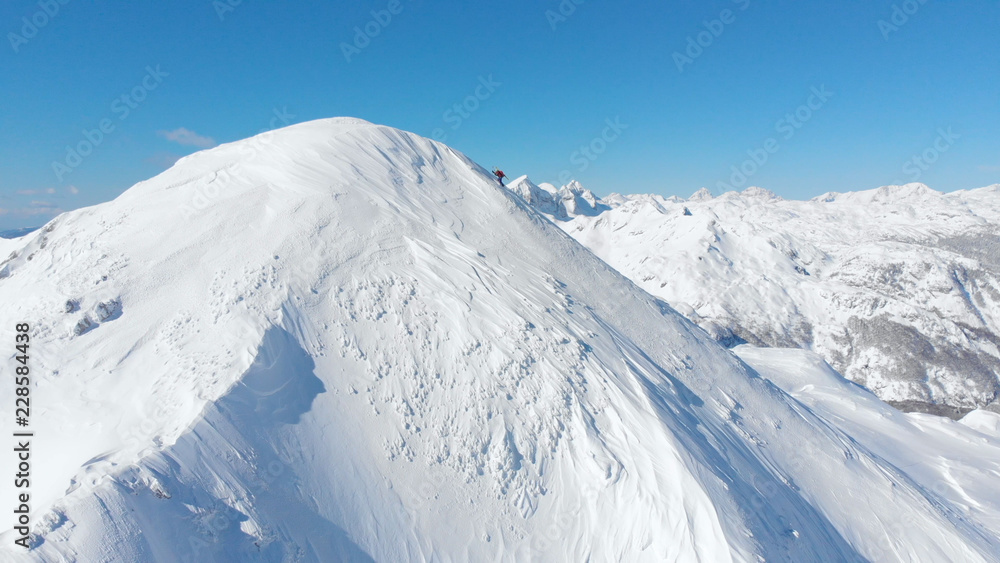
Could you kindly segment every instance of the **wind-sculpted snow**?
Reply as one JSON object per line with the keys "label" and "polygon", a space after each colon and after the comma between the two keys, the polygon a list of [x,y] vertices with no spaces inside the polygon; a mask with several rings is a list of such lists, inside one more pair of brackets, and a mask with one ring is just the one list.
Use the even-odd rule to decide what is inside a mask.
{"label": "wind-sculpted snow", "polygon": [[[9,529],[0,539],[1,558],[12,561],[913,561],[996,561],[1000,537],[952,496],[934,491],[759,375],[664,303],[638,288],[491,179],[488,172],[442,144],[357,120],[338,119],[307,123],[193,155],[110,203],[61,215],[39,232],[18,240],[0,281],[0,297],[11,318],[31,320],[36,380],[35,510],[31,552],[13,550]],[[11,484],[0,480],[0,498],[12,498]]]}
{"label": "wind-sculpted snow", "polygon": [[[882,398],[904,408],[959,416],[978,406],[1000,409],[1000,194],[996,186],[942,195],[918,183],[853,193],[824,195],[807,202],[783,200],[759,187],[714,198],[703,189],[689,199],[614,195],[594,202],[592,208],[612,208],[598,213],[553,212],[540,206],[560,227],[650,293],[664,299],[727,346],[748,343],[761,346],[806,348],[816,351],[847,377],[874,390]],[[578,185],[552,191],[554,201],[584,189]],[[510,188],[521,195],[532,190],[530,181],[522,177]]]}
{"label": "wind-sculpted snow", "polygon": [[1000,472],[1000,414],[982,410],[974,410],[957,422],[941,417],[918,413],[902,413],[879,400],[868,390],[846,380],[815,354],[804,350],[765,348],[745,346],[736,347],[735,352],[764,376],[810,408],[813,412],[829,421],[837,421],[837,425],[875,454],[897,467],[906,468],[908,474],[923,487],[936,493],[962,509],[966,516],[994,534],[1000,534],[1000,489],[995,485]]}

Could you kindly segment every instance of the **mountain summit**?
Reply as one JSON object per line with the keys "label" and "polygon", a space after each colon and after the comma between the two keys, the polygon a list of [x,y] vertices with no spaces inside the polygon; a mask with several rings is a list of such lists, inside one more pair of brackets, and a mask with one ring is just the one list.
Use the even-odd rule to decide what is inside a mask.
{"label": "mountain summit", "polygon": [[[907,561],[919,558],[991,561],[1000,550],[993,505],[970,510],[951,489],[938,491],[894,465],[761,376],[660,300],[644,292],[491,178],[489,172],[445,145],[405,132],[348,118],[306,123],[192,155],[111,202],[61,215],[42,229],[18,240],[0,270],[0,296],[9,317],[31,323],[36,437],[32,550],[13,550],[8,529],[1,550],[9,561],[666,561]],[[956,435],[981,437],[983,451],[994,451],[996,439],[953,425]],[[13,499],[12,483],[2,480],[0,496]]]}

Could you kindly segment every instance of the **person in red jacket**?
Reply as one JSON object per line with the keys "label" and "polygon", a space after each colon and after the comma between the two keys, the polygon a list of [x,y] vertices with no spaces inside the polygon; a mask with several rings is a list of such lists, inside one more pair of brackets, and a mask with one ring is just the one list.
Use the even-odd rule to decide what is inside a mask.
{"label": "person in red jacket", "polygon": [[504,186],[504,178],[506,177],[503,171],[495,167],[493,170],[493,174],[497,177],[499,181],[501,186]]}

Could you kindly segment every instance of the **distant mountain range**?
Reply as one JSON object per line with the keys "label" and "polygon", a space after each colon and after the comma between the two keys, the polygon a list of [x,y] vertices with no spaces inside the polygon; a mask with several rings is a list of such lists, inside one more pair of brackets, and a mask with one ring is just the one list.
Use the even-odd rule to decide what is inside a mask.
{"label": "distant mountain range", "polygon": [[31,233],[38,229],[40,227],[25,227],[27,228],[22,228],[0,231],[0,238],[11,239],[18,238]]}
{"label": "distant mountain range", "polygon": [[883,399],[903,409],[949,415],[956,418],[977,407],[1000,408],[1000,186],[943,194],[920,184],[889,186],[869,191],[825,194],[809,201],[789,201],[756,187],[715,197],[704,188],[688,198],[613,194],[601,200],[577,183],[560,188],[520,178],[508,186],[564,230],[642,288],[665,301],[728,346],[748,343],[758,346],[803,348],[815,351],[847,377],[870,388]]}

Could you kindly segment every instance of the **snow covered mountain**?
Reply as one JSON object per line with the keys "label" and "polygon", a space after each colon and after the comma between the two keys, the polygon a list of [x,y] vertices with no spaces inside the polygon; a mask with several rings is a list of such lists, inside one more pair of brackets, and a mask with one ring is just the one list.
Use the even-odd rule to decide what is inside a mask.
{"label": "snow covered mountain", "polygon": [[977,407],[1000,408],[1000,186],[943,194],[920,184],[883,187],[872,191],[824,195],[809,201],[786,201],[759,187],[714,197],[704,188],[687,200],[649,195],[624,196],[615,194],[601,200],[575,183],[558,190],[550,185],[536,186],[523,177],[509,187],[555,220],[559,226],[649,293],[661,298],[729,346],[744,342],[760,346],[806,348],[817,352],[837,370],[901,408],[957,416]]}
{"label": "snow covered mountain", "polygon": [[[995,561],[1000,550],[1000,492],[987,484],[1000,474],[1000,416],[979,410],[959,422],[895,413],[869,393],[846,382],[815,356],[771,356],[769,351],[738,350],[765,378],[664,303],[637,287],[489,177],[489,172],[444,145],[394,129],[343,118],[306,123],[193,155],[107,204],[63,214],[35,233],[0,244],[11,255],[0,267],[0,299],[8,318],[31,324],[33,467],[31,551],[13,546],[16,529],[0,533],[0,559],[7,561]],[[575,215],[597,206],[583,191],[558,203]],[[948,449],[901,444],[918,433],[930,433]],[[1,479],[0,498],[14,498],[13,482]],[[13,404],[2,403],[0,417],[13,421]],[[14,342],[11,322],[0,328],[6,342]]]}

